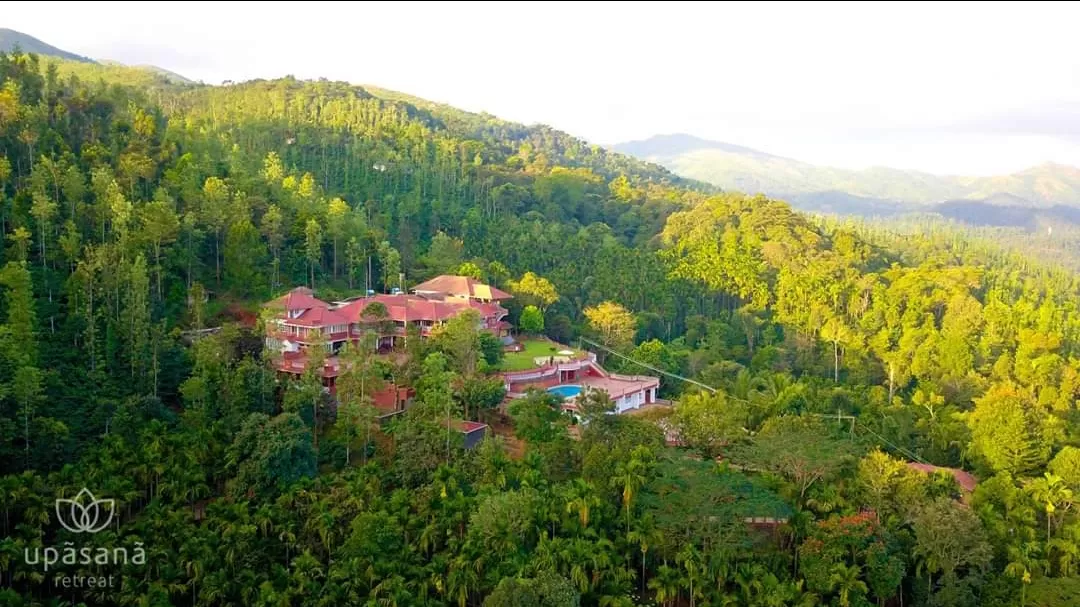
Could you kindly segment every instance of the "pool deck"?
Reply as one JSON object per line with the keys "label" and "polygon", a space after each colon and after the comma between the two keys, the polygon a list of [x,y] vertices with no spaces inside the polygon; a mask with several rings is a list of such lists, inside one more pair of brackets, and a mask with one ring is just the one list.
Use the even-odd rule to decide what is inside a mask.
{"label": "pool deck", "polygon": [[584,390],[583,386],[576,384],[561,384],[547,389],[546,391],[553,394],[557,394],[564,397],[566,399],[572,398],[577,396]]}
{"label": "pool deck", "polygon": [[[507,399],[519,398],[532,389],[547,391],[560,386],[580,386],[584,389],[603,391],[617,404],[618,411],[623,412],[655,401],[659,378],[649,376],[616,374],[606,371],[598,364],[595,354],[586,351],[584,357],[570,360],[559,360],[550,357],[550,364],[529,370],[507,371],[502,373],[507,393]],[[576,396],[564,397],[564,408],[570,410],[576,409]]]}
{"label": "pool deck", "polygon": [[510,393],[524,394],[530,389],[548,390],[561,385],[576,385],[603,390],[607,392],[614,398],[655,385],[657,382],[656,378],[645,376],[632,376],[612,374],[607,377],[603,377],[587,375],[578,377],[568,382],[562,382],[556,377],[535,380],[522,383],[512,383]]}

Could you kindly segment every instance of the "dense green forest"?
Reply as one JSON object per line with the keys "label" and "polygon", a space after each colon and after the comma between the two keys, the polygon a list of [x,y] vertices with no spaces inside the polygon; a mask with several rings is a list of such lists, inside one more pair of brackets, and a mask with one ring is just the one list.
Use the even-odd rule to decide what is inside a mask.
{"label": "dense green forest", "polygon": [[[1048,222],[1036,224],[1031,228],[995,226],[976,226],[930,214],[911,214],[888,218],[877,218],[873,220],[849,219],[849,228],[858,230],[871,240],[878,238],[877,233],[891,242],[916,234],[941,246],[965,249],[979,249],[981,257],[1013,253],[1016,264],[1023,266],[1025,258],[1042,266],[1065,268],[1074,271],[1080,270],[1080,227],[1066,222],[1054,223]],[[818,221],[829,221],[822,217]]]}
{"label": "dense green forest", "polygon": [[[895,232],[807,218],[779,201],[716,191],[545,127],[527,127],[375,89],[287,78],[214,87],[173,83],[152,73],[111,66],[49,63],[29,54],[0,54],[0,299],[1,601],[7,605],[604,605],[948,605],[1075,605],[1080,592],[1080,436],[1079,284],[1072,273],[979,240]],[[487,377],[500,358],[468,323],[453,323],[431,340],[412,339],[404,356],[382,358],[355,351],[331,404],[314,377],[277,378],[261,352],[260,303],[304,283],[326,298],[414,283],[447,271],[470,274],[513,292],[511,320],[566,344],[587,336],[630,358],[715,388],[664,378],[661,391],[678,404],[659,418],[607,415],[612,403],[590,397],[574,433],[550,397],[536,392],[508,407],[513,433],[465,451],[443,421],[450,416],[495,420],[501,382]],[[101,533],[79,535],[61,526],[53,504],[86,488],[115,502],[115,517]],[[371,387],[390,380],[417,388],[416,406],[384,428],[373,427]],[[46,560],[69,546],[143,550],[144,559]],[[981,481],[969,494],[948,474],[923,474],[908,461],[964,469]],[[56,575],[116,576],[106,588],[67,588]],[[636,363],[611,355],[605,366],[640,373]],[[218,325],[222,331],[195,341],[189,331]],[[683,447],[666,447],[665,432],[679,435]]]}

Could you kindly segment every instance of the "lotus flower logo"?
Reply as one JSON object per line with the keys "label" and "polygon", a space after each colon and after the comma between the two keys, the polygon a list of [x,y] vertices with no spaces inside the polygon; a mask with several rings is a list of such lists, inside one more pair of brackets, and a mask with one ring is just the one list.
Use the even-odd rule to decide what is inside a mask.
{"label": "lotus flower logo", "polygon": [[110,523],[114,514],[115,503],[114,499],[104,499],[98,500],[88,489],[84,488],[72,499],[60,498],[56,500],[55,508],[58,521],[64,528],[74,533],[96,533],[106,528]]}

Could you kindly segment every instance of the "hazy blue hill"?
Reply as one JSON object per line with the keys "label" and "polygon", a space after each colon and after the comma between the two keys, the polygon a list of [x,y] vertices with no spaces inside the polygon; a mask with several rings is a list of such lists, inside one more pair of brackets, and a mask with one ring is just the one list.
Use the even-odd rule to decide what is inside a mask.
{"label": "hazy blue hill", "polygon": [[17,47],[25,52],[58,57],[74,61],[93,63],[92,59],[63,50],[46,43],[30,35],[10,29],[0,28],[0,51],[9,52]]}
{"label": "hazy blue hill", "polygon": [[656,136],[646,140],[614,145],[613,149],[661,164],[679,175],[711,183],[722,188],[769,195],[785,199],[803,210],[869,215],[890,214],[906,209],[928,207],[949,201],[971,201],[983,206],[1002,206],[1035,209],[1046,209],[1057,206],[1080,207],[1080,169],[1060,164],[1046,163],[1014,174],[985,177],[945,176],[918,171],[882,167],[854,170],[820,166],[774,155],[741,146],[706,140],[683,134]]}
{"label": "hazy blue hill", "polygon": [[645,140],[632,141],[614,145],[612,149],[619,152],[655,161],[662,162],[666,159],[696,150],[710,149],[760,158],[776,158],[775,156],[747,147],[721,142],[706,140],[691,135],[678,133],[680,134],[658,135]]}

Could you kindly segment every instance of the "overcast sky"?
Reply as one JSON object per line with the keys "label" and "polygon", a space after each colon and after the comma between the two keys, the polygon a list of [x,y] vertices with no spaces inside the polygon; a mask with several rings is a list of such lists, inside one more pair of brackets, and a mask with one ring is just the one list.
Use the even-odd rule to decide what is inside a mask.
{"label": "overcast sky", "polygon": [[25,32],[71,52],[133,64],[151,63],[207,83],[291,75],[373,84],[526,123],[545,123],[603,145],[663,133],[685,132],[822,164],[854,168],[881,165],[943,173],[986,174],[1012,171],[1049,161],[1080,166],[1080,49],[1077,41],[1078,6],[1063,4],[720,4],[670,3],[554,4],[526,3],[440,4],[273,2],[236,3],[39,3],[3,2],[0,25]]}

